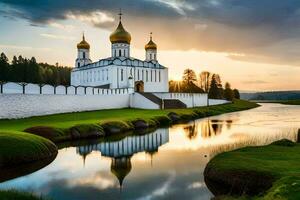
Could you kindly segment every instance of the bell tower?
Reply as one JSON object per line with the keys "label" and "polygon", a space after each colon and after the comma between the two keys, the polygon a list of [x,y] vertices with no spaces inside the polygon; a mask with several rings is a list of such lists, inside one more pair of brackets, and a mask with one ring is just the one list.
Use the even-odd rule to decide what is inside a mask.
{"label": "bell tower", "polygon": [[84,34],[83,34],[81,42],[77,44],[77,48],[78,52],[77,58],[75,63],[75,67],[81,67],[91,63],[92,62],[90,58],[90,45],[86,42]]}
{"label": "bell tower", "polygon": [[157,45],[153,42],[152,37],[152,31],[150,34],[150,41],[145,45],[146,57],[146,61],[157,61]]}

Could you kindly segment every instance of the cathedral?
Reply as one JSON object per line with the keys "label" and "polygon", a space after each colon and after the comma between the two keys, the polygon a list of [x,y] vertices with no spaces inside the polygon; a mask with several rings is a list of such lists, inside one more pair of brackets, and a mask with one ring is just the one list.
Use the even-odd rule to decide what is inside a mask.
{"label": "cathedral", "polygon": [[110,35],[111,49],[111,57],[98,60],[99,61],[93,62],[90,58],[90,46],[83,35],[82,41],[77,44],[78,54],[75,63],[75,67],[72,71],[71,76],[71,85],[76,86],[89,86],[99,88],[111,89],[124,88],[131,88],[138,92],[168,92],[169,88],[168,83],[168,68],[165,67],[158,62],[157,53],[157,46],[153,41],[151,32],[149,41],[145,46],[145,59],[143,60],[131,57],[130,50],[131,36],[129,32],[127,32],[123,26],[120,13],[119,23],[115,31]]}

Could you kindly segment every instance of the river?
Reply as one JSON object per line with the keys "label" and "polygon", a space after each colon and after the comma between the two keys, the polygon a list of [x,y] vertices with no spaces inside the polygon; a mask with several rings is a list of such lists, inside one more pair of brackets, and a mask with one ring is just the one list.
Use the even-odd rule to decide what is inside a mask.
{"label": "river", "polygon": [[0,183],[0,189],[17,189],[49,197],[55,200],[133,199],[149,200],[154,199],[199,199],[208,200],[213,196],[206,186],[204,181],[203,172],[206,165],[212,157],[219,153],[250,145],[254,146],[267,144],[279,139],[286,138],[293,140],[297,139],[296,133],[300,125],[300,106],[293,106],[277,104],[262,104],[261,107],[250,110],[220,115],[197,120],[186,124],[174,125],[172,127],[159,129],[150,134],[126,137],[120,140],[110,141],[94,142],[84,145],[60,149],[56,159],[50,164],[42,169],[31,174]]}

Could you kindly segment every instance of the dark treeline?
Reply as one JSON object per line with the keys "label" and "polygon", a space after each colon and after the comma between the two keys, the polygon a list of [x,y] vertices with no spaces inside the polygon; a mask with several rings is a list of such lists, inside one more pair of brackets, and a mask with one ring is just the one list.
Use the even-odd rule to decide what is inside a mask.
{"label": "dark treeline", "polygon": [[183,77],[181,81],[170,81],[169,84],[169,88],[170,92],[174,92],[195,93],[208,93],[209,98],[214,99],[220,99],[233,100],[234,98],[239,99],[240,99],[240,95],[238,90],[236,89],[231,89],[231,85],[227,82],[226,83],[224,89],[222,84],[221,77],[217,74],[212,73],[205,71],[200,73],[198,77],[194,71],[190,69],[186,69],[183,74]]}
{"label": "dark treeline", "polygon": [[19,56],[18,57],[14,56],[11,63],[5,54],[1,52],[0,59],[0,81],[8,82],[21,82],[41,84],[62,85],[70,85],[70,76],[71,68],[58,66],[58,63],[56,66],[45,63],[37,63],[36,59],[33,57],[30,59]]}

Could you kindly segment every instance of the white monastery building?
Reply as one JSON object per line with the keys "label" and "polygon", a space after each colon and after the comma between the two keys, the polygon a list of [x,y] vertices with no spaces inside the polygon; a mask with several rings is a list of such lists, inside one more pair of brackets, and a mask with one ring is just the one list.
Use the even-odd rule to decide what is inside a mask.
{"label": "white monastery building", "polygon": [[125,29],[122,24],[121,17],[121,13],[119,24],[115,31],[110,35],[111,47],[111,57],[102,59],[93,63],[90,57],[90,47],[83,34],[83,38],[81,42],[77,44],[78,53],[74,68],[71,74],[71,85],[76,86],[89,86],[99,88],[113,89],[122,88],[134,88],[134,91],[139,92],[168,92],[169,87],[168,84],[168,69],[159,63],[157,57],[157,45],[153,42],[151,33],[149,42],[145,46],[145,59],[141,60],[133,57],[131,57],[130,49],[131,35]]}

